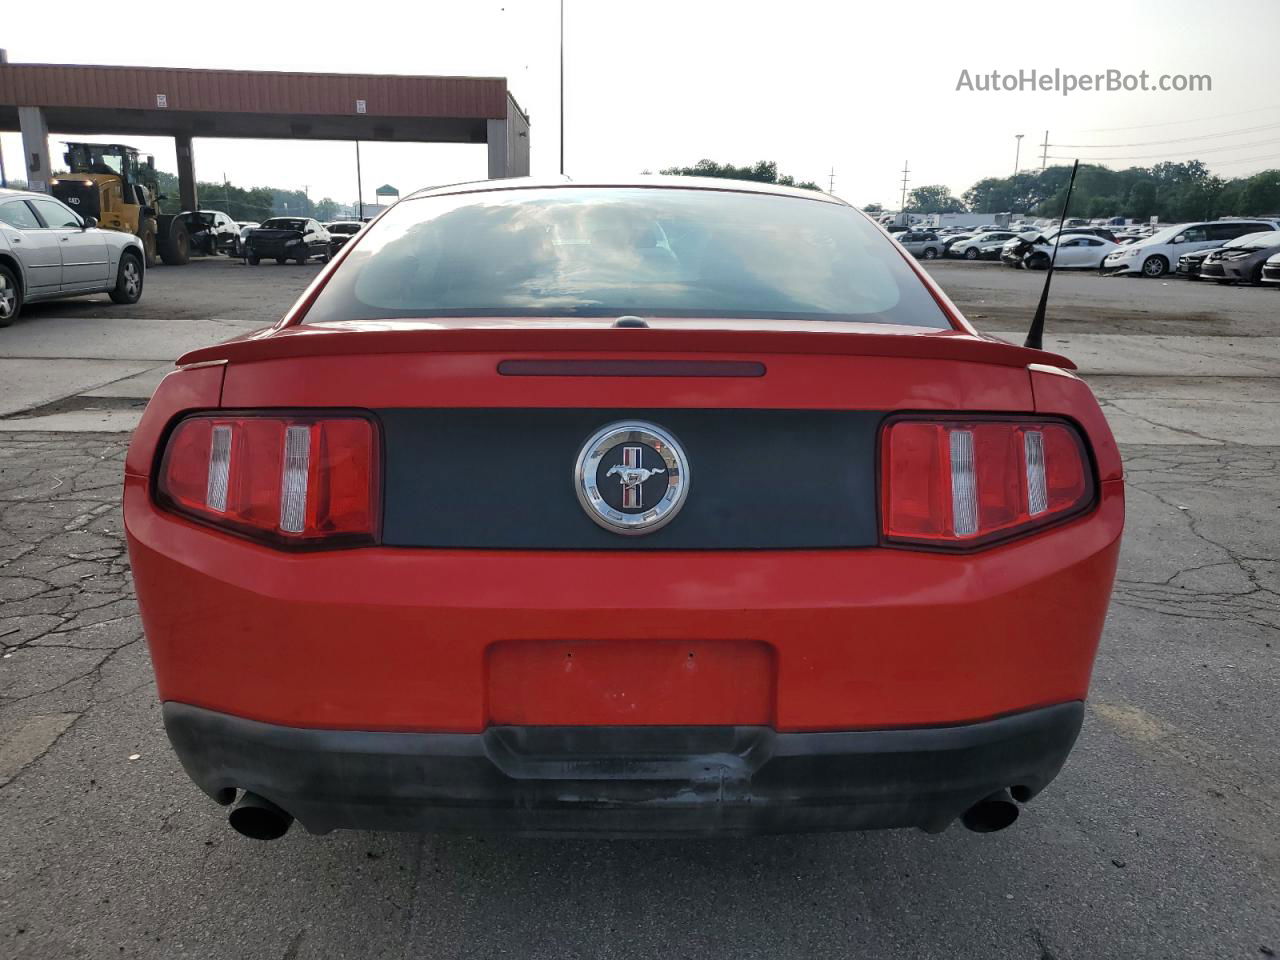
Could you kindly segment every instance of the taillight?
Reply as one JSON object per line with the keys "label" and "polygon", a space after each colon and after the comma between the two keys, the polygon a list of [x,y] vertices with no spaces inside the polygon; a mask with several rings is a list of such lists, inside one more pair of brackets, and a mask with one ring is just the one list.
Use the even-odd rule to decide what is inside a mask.
{"label": "taillight", "polygon": [[158,475],[157,498],[168,507],[219,527],[284,546],[328,546],[375,542],[377,531],[378,499],[377,429],[371,420],[356,416],[288,415],[235,415],[197,415],[181,421],[169,436]]}
{"label": "taillight", "polygon": [[881,478],[882,530],[885,541],[958,549],[986,545],[1054,523],[1087,509],[1094,500],[1093,474],[1084,443],[1076,429],[1063,421],[935,419],[895,419],[883,431],[881,445]]}

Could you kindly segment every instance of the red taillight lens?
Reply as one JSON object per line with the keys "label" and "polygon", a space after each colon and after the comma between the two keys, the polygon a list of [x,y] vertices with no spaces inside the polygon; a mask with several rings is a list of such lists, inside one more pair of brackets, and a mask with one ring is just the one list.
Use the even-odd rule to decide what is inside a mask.
{"label": "red taillight lens", "polygon": [[310,546],[375,542],[377,530],[378,498],[377,432],[372,420],[354,416],[197,415],[180,422],[169,437],[158,476],[157,497],[174,509],[227,529],[283,545]]}
{"label": "red taillight lens", "polygon": [[941,419],[927,420],[902,419],[891,422],[882,433],[882,531],[887,541],[963,549],[987,544],[1036,529],[1086,509],[1094,499],[1093,477],[1084,443],[1075,428],[1062,422]]}

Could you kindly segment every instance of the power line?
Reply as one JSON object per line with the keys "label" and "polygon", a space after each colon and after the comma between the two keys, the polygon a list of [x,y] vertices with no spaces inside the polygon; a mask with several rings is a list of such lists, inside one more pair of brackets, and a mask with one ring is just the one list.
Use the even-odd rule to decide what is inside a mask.
{"label": "power line", "polygon": [[1151,124],[1101,128],[1086,128],[1076,131],[1085,133],[1104,132],[1117,132],[1130,130],[1151,129],[1160,127],[1210,121],[1254,114],[1271,110],[1280,110],[1280,103],[1233,113],[1219,114],[1211,117],[1193,118],[1162,122]]}
{"label": "power line", "polygon": [[[1280,138],[1272,138],[1272,139],[1240,144],[1211,147],[1197,148],[1197,153],[1210,153],[1253,148],[1280,143]],[[1114,161],[1127,160],[1156,159],[1166,159],[1169,155],[1169,150],[1159,153],[1135,155],[1120,155],[1101,157],[1092,156],[1085,159],[1091,162],[1106,160]],[[1067,157],[1050,155],[1049,159],[1066,160],[1076,159],[1073,157]]]}
{"label": "power line", "polygon": [[1220,161],[1209,161],[1212,166],[1223,166],[1234,165],[1280,159],[1280,153],[1270,155],[1232,160]]}
{"label": "power line", "polygon": [[1121,147],[1146,146],[1178,143],[1248,134],[1265,130],[1280,129],[1280,122],[1235,130],[1164,140],[1125,143],[1103,144],[1053,144],[1052,146],[1067,148],[1096,149],[1107,149]]}

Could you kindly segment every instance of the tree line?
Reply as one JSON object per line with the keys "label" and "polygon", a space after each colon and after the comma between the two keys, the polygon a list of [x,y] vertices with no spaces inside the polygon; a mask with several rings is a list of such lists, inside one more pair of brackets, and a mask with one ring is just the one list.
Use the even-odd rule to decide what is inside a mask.
{"label": "tree line", "polygon": [[818,184],[812,181],[796,181],[791,175],[779,175],[776,161],[760,161],[750,166],[737,166],[727,163],[721,163],[708,159],[702,159],[692,166],[670,167],[658,171],[664,175],[675,175],[722,178],[763,182],[814,190],[820,190]]}
{"label": "tree line", "polygon": [[[1144,220],[1156,215],[1162,223],[1223,217],[1280,214],[1280,170],[1270,169],[1248,177],[1224,178],[1212,175],[1202,161],[1193,160],[1114,170],[1098,164],[1082,164],[1079,168],[1070,211],[1072,215],[1091,218],[1115,216]],[[979,180],[958,199],[943,185],[922,186],[910,192],[905,209],[916,213],[1011,212],[1043,216],[1060,215],[1071,170],[1070,166],[1052,166],[1040,171],[1024,171],[1008,177],[992,177]],[[862,209],[881,208],[876,203]]]}
{"label": "tree line", "polygon": [[[321,221],[337,219],[345,207],[328,197],[313,202],[303,190],[289,190],[273,187],[242,188],[229,183],[197,181],[197,193],[201,209],[224,211],[235,221],[262,221],[273,216],[292,216],[311,217]],[[160,204],[162,213],[180,213],[179,184],[175,174],[157,170],[158,192],[167,198]]]}

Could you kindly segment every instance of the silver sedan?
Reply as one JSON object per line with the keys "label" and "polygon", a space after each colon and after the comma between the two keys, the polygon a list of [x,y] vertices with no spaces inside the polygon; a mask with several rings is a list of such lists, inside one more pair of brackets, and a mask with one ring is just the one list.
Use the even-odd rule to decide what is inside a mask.
{"label": "silver sedan", "polygon": [[46,194],[0,189],[0,328],[13,323],[25,303],[84,294],[107,292],[116,304],[133,304],[140,299],[145,278],[142,240],[128,233],[98,229],[94,217],[84,218],[58,200]]}

